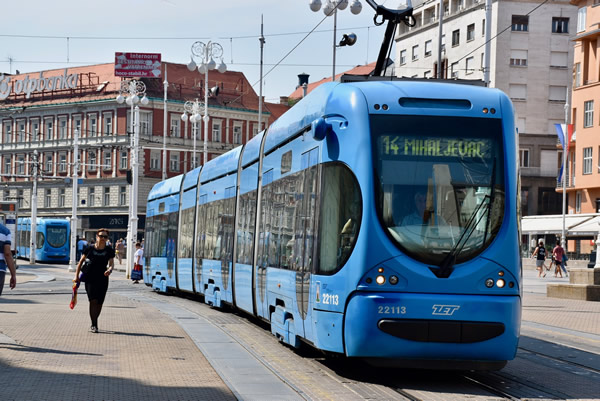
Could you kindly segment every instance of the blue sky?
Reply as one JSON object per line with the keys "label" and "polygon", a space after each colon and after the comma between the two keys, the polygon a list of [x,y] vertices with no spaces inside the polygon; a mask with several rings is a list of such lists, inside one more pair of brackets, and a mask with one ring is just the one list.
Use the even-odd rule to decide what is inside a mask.
{"label": "blue sky", "polygon": [[[243,72],[252,85],[259,80],[260,47],[259,41],[261,14],[264,20],[264,33],[266,41],[264,49],[264,80],[263,93],[269,101],[278,101],[279,96],[288,96],[297,86],[297,75],[304,72],[310,75],[310,83],[332,75],[333,18],[329,17],[299,45],[303,38],[325,17],[322,11],[315,13],[310,10],[308,0],[105,0],[98,2],[87,0],[56,0],[52,2],[37,0],[7,1],[2,5],[3,23],[0,29],[0,72],[29,72],[114,61],[114,52],[144,52],[161,53],[163,61],[189,63],[191,44],[197,40],[214,40],[224,47],[224,60],[230,70]],[[343,33],[354,32],[358,37],[357,44],[337,49],[336,72],[340,72],[357,65],[375,61],[379,50],[385,26],[376,27],[373,22],[374,11],[362,0],[363,8],[359,15],[352,15],[349,8],[338,12],[337,31],[338,42]],[[277,67],[270,71],[294,46],[298,47]],[[258,94],[258,84],[253,87]]]}

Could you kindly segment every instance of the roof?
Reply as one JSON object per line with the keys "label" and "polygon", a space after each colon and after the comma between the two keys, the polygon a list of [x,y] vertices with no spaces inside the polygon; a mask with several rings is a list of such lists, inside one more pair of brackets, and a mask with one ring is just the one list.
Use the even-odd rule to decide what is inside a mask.
{"label": "roof", "polygon": [[594,236],[599,234],[600,230],[600,216],[596,216],[588,220],[573,227],[568,230],[568,235],[573,236]]}
{"label": "roof", "polygon": [[[335,80],[338,81],[342,75],[368,75],[372,73],[375,68],[376,62],[371,63],[366,65],[359,65],[347,71],[335,75]],[[331,82],[331,77],[325,77],[319,81],[307,84],[307,94],[313,90],[320,85],[326,82]],[[296,90],[289,95],[289,98],[298,99],[303,97],[303,88],[299,86]]]}
{"label": "roof", "polygon": [[272,118],[271,117],[270,121],[274,121],[282,115],[288,110],[289,110],[291,106],[285,104],[277,103],[269,103],[265,102],[264,105],[269,112],[270,110]]}
{"label": "roof", "polygon": [[[535,235],[536,234],[561,234],[563,226],[563,215],[545,215],[543,216],[528,216],[522,218],[522,233]],[[580,234],[574,229],[598,216],[595,214],[567,214],[564,216],[565,220],[565,228],[569,236],[582,236],[586,234]],[[596,228],[596,234],[599,230],[599,227]]]}

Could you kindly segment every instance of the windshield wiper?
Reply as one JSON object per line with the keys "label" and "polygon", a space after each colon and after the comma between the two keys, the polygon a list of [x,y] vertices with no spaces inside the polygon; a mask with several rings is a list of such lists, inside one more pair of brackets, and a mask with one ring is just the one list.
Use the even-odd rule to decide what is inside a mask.
{"label": "windshield wiper", "polygon": [[478,218],[478,214],[484,206],[488,200],[488,205],[492,205],[489,201],[491,199],[490,195],[486,195],[482,201],[474,210],[470,216],[463,232],[456,243],[443,260],[438,267],[429,267],[432,272],[439,278],[448,278],[453,271],[453,267],[456,262],[456,257],[462,250],[470,237],[481,220],[486,214],[482,212]]}

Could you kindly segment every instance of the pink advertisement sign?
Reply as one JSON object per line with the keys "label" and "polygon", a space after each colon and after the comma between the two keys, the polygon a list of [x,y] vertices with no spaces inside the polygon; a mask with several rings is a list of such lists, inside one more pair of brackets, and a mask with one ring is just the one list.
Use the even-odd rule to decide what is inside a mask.
{"label": "pink advertisement sign", "polygon": [[161,53],[135,53],[115,52],[115,76],[120,77],[160,78],[161,78]]}

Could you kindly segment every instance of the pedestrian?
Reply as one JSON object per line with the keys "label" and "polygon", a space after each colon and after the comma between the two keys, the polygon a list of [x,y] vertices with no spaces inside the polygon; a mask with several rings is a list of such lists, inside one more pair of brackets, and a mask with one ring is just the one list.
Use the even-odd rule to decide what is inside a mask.
{"label": "pedestrian", "polygon": [[8,269],[11,275],[9,285],[11,290],[16,287],[16,269],[11,248],[11,232],[7,227],[0,223],[0,246],[2,250],[0,252],[0,296],[2,293],[5,281],[6,269]]}
{"label": "pedestrian", "polygon": [[122,263],[122,261],[124,253],[125,248],[124,247],[123,240],[121,237],[116,243],[116,255],[120,266]]}
{"label": "pedestrian", "polygon": [[88,243],[84,236],[77,241],[77,260],[80,260],[82,255],[83,250],[87,247]]}
{"label": "pedestrian", "polygon": [[131,279],[132,279],[134,284],[138,284],[140,279],[142,278],[142,269],[145,262],[144,253],[143,249],[140,242],[136,242],[135,246],[136,250],[134,256],[134,270],[131,275]]}
{"label": "pedestrian", "polygon": [[557,244],[554,248],[552,253],[555,264],[555,268],[554,277],[557,277],[559,274],[561,279],[563,277],[562,273],[561,268],[563,264],[564,250],[558,241]]}
{"label": "pedestrian", "polygon": [[538,240],[538,245],[535,249],[532,255],[532,258],[536,258],[536,270],[538,270],[538,277],[546,277],[546,272],[544,271],[545,267],[546,249],[545,250],[543,239]]}
{"label": "pedestrian", "polygon": [[97,231],[95,243],[84,249],[83,254],[77,266],[74,282],[79,283],[82,266],[88,258],[91,264],[83,276],[83,279],[89,302],[89,312],[91,320],[90,332],[98,333],[98,318],[101,312],[108,287],[109,281],[109,277],[113,270],[115,252],[113,248],[106,245],[106,242],[109,236],[109,229],[102,228]]}

